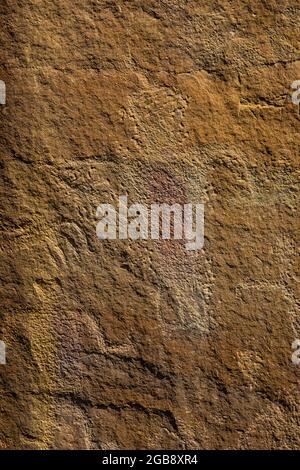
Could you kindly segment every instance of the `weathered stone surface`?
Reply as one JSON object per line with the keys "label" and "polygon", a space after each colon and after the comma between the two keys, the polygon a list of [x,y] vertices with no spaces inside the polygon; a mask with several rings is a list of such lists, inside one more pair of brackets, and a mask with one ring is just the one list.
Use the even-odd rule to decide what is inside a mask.
{"label": "weathered stone surface", "polygon": [[[206,449],[299,448],[300,368],[291,363],[291,344],[300,334],[299,307],[299,109],[291,103],[291,83],[300,78],[299,32],[300,8],[298,0],[276,1],[117,0],[1,1],[1,78],[7,85],[7,104],[1,107],[1,217],[2,221],[0,339],[6,342],[7,365],[0,365],[0,448],[25,449],[109,449],[150,448]],[[98,241],[95,231],[95,211],[100,202],[114,202],[125,193],[131,202],[205,202],[205,246],[201,252],[187,252],[180,241]]]}

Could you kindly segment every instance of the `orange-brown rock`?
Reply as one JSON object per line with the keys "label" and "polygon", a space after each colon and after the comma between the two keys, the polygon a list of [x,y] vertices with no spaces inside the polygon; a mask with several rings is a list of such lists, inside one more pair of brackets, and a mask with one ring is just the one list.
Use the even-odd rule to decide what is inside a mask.
{"label": "orange-brown rock", "polygon": [[[0,447],[6,449],[299,449],[300,367],[291,362],[291,343],[300,336],[299,305],[299,108],[291,102],[291,83],[300,78],[299,31],[300,9],[299,0],[275,1],[119,0],[1,1],[1,57],[0,78],[7,86],[6,105],[1,105],[1,278],[0,339],[6,343],[6,365],[0,365]],[[202,251],[188,252],[180,241],[100,241],[96,236],[96,208],[101,202],[113,203],[125,193],[131,202],[205,202],[205,245]]]}

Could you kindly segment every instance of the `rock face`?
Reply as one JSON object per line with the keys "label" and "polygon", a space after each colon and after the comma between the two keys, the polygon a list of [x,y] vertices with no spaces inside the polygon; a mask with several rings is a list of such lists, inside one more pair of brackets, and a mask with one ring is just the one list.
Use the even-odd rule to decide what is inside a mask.
{"label": "rock face", "polygon": [[[300,77],[299,33],[300,1],[257,1],[114,0],[1,1],[1,78],[6,84],[6,105],[1,105],[1,218],[2,224],[0,338],[6,345],[6,365],[0,365],[0,447],[6,449],[299,449],[300,367],[291,362],[291,343],[300,336],[299,303],[299,107],[291,102],[291,84]],[[99,240],[96,236],[96,207],[101,203],[115,203],[120,195],[128,195],[129,202],[205,203],[205,248],[188,252],[179,240]]]}

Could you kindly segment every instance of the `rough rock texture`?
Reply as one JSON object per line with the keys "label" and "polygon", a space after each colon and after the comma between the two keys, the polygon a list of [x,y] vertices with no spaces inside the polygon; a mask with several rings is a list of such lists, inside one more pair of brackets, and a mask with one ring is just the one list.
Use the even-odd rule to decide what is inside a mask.
{"label": "rough rock texture", "polygon": [[[300,10],[299,0],[219,0],[215,1],[179,0],[1,0],[1,78],[7,84],[7,104],[1,107],[1,279],[0,338],[7,344],[7,364],[0,366],[0,446],[13,449],[253,449],[299,448],[300,368],[291,363],[291,342],[300,335],[299,300],[299,108],[291,103],[291,83],[300,78],[299,24]],[[180,241],[98,241],[95,231],[97,206],[103,202],[114,203],[125,193],[131,202],[205,202],[205,247],[200,252],[187,252]]]}

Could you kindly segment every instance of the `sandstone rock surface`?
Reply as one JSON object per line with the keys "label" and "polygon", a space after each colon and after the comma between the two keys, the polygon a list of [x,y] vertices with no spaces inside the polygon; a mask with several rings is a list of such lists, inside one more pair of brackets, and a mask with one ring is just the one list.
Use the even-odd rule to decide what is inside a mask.
{"label": "sandstone rock surface", "polygon": [[[6,343],[6,365],[0,365],[0,448],[9,449],[293,449],[300,448],[300,368],[291,363],[291,343],[300,336],[299,301],[299,109],[291,101],[291,84],[300,77],[299,25],[300,11],[299,0],[276,1],[94,0],[2,0],[1,5],[1,54],[0,79],[6,82],[7,102],[0,106],[1,204],[1,280],[0,339]],[[205,246],[200,252],[187,252],[181,242],[172,241],[99,241],[96,236],[96,208],[101,202],[113,203],[124,193],[133,202],[205,202]]]}

